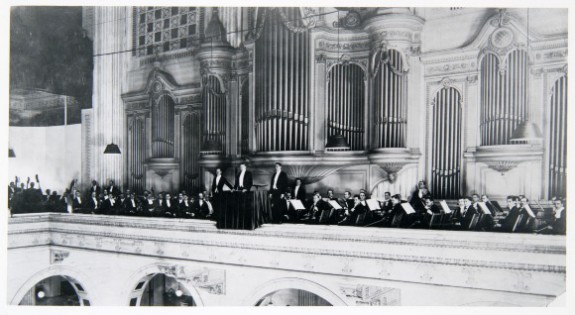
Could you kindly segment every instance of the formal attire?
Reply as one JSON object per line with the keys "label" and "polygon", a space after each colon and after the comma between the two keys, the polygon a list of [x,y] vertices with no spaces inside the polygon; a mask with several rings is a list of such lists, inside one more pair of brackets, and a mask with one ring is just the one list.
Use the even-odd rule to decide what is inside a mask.
{"label": "formal attire", "polygon": [[220,176],[215,176],[212,182],[211,189],[212,193],[217,194],[223,192],[224,186],[227,186],[231,191],[232,187],[232,186],[226,179],[223,175],[218,175]]}
{"label": "formal attire", "polygon": [[281,211],[282,207],[281,203],[282,195],[286,192],[288,185],[288,180],[286,172],[280,171],[282,172],[277,172],[272,175],[270,185],[270,193],[272,197],[271,204],[272,210],[272,214],[271,222],[276,223],[280,223],[283,219],[283,215]]}
{"label": "formal attire", "polygon": [[305,204],[306,194],[306,190],[304,185],[303,184],[301,185],[295,185],[293,188],[293,195],[294,199],[297,199],[301,201]]}
{"label": "formal attire", "polygon": [[245,172],[240,171],[240,172],[236,174],[235,178],[234,187],[235,190],[244,190],[250,191],[253,185],[253,179],[252,174],[251,172],[246,170]]}
{"label": "formal attire", "polygon": [[205,200],[199,199],[198,198],[193,206],[195,212],[199,218],[207,218],[211,213],[210,208],[208,204]]}

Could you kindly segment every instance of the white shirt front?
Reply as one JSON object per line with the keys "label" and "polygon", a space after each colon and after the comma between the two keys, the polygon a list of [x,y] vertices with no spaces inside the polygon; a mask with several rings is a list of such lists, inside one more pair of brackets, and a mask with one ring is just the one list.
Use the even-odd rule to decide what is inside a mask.
{"label": "white shirt front", "polygon": [[556,219],[560,219],[561,215],[561,214],[564,210],[564,207],[561,208],[555,211],[555,217]]}
{"label": "white shirt front", "polygon": [[243,182],[244,184],[244,179],[245,171],[243,171],[240,173],[239,180],[239,187],[244,187]]}
{"label": "white shirt front", "polygon": [[277,182],[279,178],[280,172],[276,172],[274,179],[273,186],[272,188],[274,189],[278,189],[277,186]]}
{"label": "white shirt front", "polygon": [[294,192],[294,197],[297,198],[300,186],[299,185],[295,187]]}
{"label": "white shirt front", "polygon": [[220,179],[221,179],[221,175],[217,175],[216,178],[216,186],[215,190],[217,193],[218,189],[218,187],[217,189]]}
{"label": "white shirt front", "polygon": [[96,209],[98,205],[98,200],[96,198],[92,198],[95,206]]}
{"label": "white shirt front", "polygon": [[133,199],[131,199],[132,207],[136,208],[134,207],[136,207],[135,203],[135,200]]}

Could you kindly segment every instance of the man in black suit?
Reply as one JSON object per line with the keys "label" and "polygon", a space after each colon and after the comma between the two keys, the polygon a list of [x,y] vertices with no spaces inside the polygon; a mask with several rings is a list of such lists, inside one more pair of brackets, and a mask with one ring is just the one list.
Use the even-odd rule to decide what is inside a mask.
{"label": "man in black suit", "polygon": [[306,203],[306,192],[305,187],[301,178],[296,178],[295,183],[295,184],[292,190],[293,192],[293,198],[299,200],[305,205]]}
{"label": "man in black suit", "polygon": [[97,182],[98,181],[92,180],[92,183],[86,195],[86,199],[91,198],[93,192],[97,193],[96,194],[96,196],[99,196],[101,192],[101,189]]}
{"label": "man in black suit", "polygon": [[95,191],[92,191],[89,198],[87,198],[85,208],[87,212],[94,214],[94,213],[98,213],[100,209],[100,201],[98,198],[98,193],[97,195]]}
{"label": "man in black suit", "polygon": [[248,171],[245,163],[241,163],[240,166],[240,172],[236,174],[235,178],[234,187],[235,190],[243,192],[249,192],[251,189],[253,184],[253,180],[252,173]]}
{"label": "man in black suit", "polygon": [[199,192],[198,197],[193,206],[195,212],[197,217],[200,218],[210,218],[211,216],[211,212],[209,206],[206,201],[205,198],[204,193]]}
{"label": "man in black suit", "polygon": [[120,195],[120,190],[115,184],[114,180],[110,180],[109,183],[109,185],[107,189],[109,195],[110,194],[114,196],[117,197]]}
{"label": "man in black suit", "polygon": [[74,190],[73,195],[72,206],[74,213],[82,213],[84,209],[84,207],[80,196],[80,192],[76,190]]}
{"label": "man in black suit", "polygon": [[170,193],[166,193],[162,211],[164,217],[172,218],[176,216],[177,207],[177,203],[174,202],[171,197]]}
{"label": "man in black suit", "polygon": [[211,190],[213,194],[218,194],[222,192],[223,192],[224,186],[227,186],[230,191],[232,188],[232,186],[222,174],[222,171],[220,167],[216,168],[216,175],[212,181]]}
{"label": "man in black suit", "polygon": [[128,197],[124,203],[124,206],[126,210],[126,214],[129,215],[133,216],[137,215],[140,209],[140,204],[136,197],[135,193],[131,193]]}
{"label": "man in black suit", "polygon": [[322,212],[327,211],[331,209],[331,207],[327,202],[323,200],[319,194],[315,194],[313,197],[313,201],[309,208],[308,207],[308,211],[304,216],[308,221],[310,223],[318,223]]}
{"label": "man in black suit", "polygon": [[281,223],[283,216],[281,212],[281,201],[283,198],[288,186],[288,181],[287,174],[282,171],[282,167],[281,163],[275,163],[275,173],[272,175],[270,185],[270,193],[272,212],[272,223]]}

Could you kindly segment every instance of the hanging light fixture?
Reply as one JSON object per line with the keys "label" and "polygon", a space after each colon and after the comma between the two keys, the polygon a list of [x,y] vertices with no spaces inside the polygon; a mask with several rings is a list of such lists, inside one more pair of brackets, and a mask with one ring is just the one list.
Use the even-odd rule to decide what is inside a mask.
{"label": "hanging light fixture", "polygon": [[108,144],[105,149],[104,152],[104,154],[121,154],[121,152],[119,148],[116,144],[112,142],[113,143]]}
{"label": "hanging light fixture", "polygon": [[[536,143],[542,140],[542,134],[538,126],[534,123],[530,121],[528,117],[526,117],[525,121],[519,124],[512,134],[510,142],[515,143]],[[527,8],[527,30],[526,34],[527,56],[527,71],[529,71],[529,67],[530,39],[530,30],[529,23],[530,19],[529,14],[529,8]],[[526,93],[526,98],[527,108],[526,112],[529,113],[529,107],[530,101],[528,89],[525,89]]]}

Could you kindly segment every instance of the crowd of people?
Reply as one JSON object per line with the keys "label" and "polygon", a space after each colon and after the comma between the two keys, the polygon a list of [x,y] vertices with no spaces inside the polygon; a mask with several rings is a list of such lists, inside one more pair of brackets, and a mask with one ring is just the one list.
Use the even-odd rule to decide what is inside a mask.
{"label": "crowd of people", "polygon": [[[356,194],[346,190],[340,198],[329,188],[323,196],[320,191],[314,191],[309,200],[303,180],[296,177],[294,185],[290,186],[287,174],[283,171],[281,163],[276,163],[274,173],[271,177],[269,187],[270,210],[264,220],[271,223],[296,223],[410,228],[430,228],[447,229],[558,234],[565,234],[566,220],[564,200],[553,197],[551,209],[533,210],[525,196],[508,196],[505,209],[485,195],[473,194],[469,197],[459,199],[456,205],[434,200],[431,192],[424,181],[420,181],[412,195],[406,201],[401,195],[385,192],[383,200],[370,199],[367,190],[361,190]],[[12,213],[41,211],[117,215],[207,219],[217,220],[219,203],[211,200],[221,200],[227,192],[251,192],[253,184],[252,175],[245,164],[241,164],[233,185],[223,176],[221,168],[217,168],[209,191],[203,191],[193,195],[183,191],[175,195],[168,192],[145,191],[140,196],[126,188],[123,192],[111,179],[108,186],[103,189],[95,180],[84,194],[75,188],[75,180],[62,195],[46,190],[46,196],[42,192],[36,175],[37,189],[30,179],[18,186],[19,178],[9,185],[9,205]]]}

